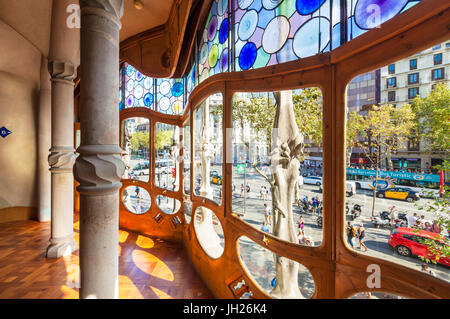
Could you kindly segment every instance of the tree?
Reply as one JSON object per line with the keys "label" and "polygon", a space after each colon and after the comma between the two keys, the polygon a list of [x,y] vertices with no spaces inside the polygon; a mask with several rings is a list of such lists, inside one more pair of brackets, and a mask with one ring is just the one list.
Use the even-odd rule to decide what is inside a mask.
{"label": "tree", "polygon": [[141,131],[139,131],[132,135],[131,140],[131,148],[134,152],[138,152],[141,149],[148,150],[149,146],[149,132],[145,133]]}
{"label": "tree", "polygon": [[[431,213],[434,217],[434,219],[441,230],[446,230],[450,233],[450,187],[444,184],[442,196],[436,198],[430,203],[418,207],[419,210],[423,210]],[[441,244],[445,242],[445,238],[441,231],[441,233],[437,241],[432,239],[426,238],[419,239],[421,243],[427,246],[429,254],[429,258],[427,258],[420,256],[422,260],[428,263],[435,263],[442,257],[450,258],[450,246]],[[450,164],[447,160],[441,165],[434,166],[435,169],[450,172]],[[414,231],[419,232],[419,230],[416,226]],[[428,195],[432,196],[432,192]]]}
{"label": "tree", "polygon": [[414,111],[416,115],[416,121],[418,134],[418,138],[425,141],[426,148],[430,151],[443,151],[447,152],[450,148],[450,88],[444,83],[438,83],[429,95],[424,98],[418,96],[413,100],[412,105]]}
{"label": "tree", "polygon": [[347,152],[346,156],[347,166],[350,167],[350,160],[353,148],[359,145],[360,141],[366,138],[365,123],[364,117],[355,111],[349,113],[347,120],[346,127],[346,146]]}
{"label": "tree", "polygon": [[376,169],[376,175],[373,193],[372,216],[374,215],[376,194],[378,186],[377,182],[379,174],[379,170],[381,165],[381,153],[385,154],[389,169],[393,170],[393,166],[391,158],[392,154],[402,147],[414,129],[415,125],[415,116],[410,105],[405,104],[399,108],[395,108],[390,104],[377,105],[379,106],[374,105],[364,118],[364,123],[363,127],[366,132],[367,138],[358,144],[368,153],[368,157]]}
{"label": "tree", "polygon": [[390,170],[393,170],[393,164],[391,158],[393,153],[404,147],[404,145],[408,140],[415,126],[415,115],[410,105],[409,104],[405,104],[398,108],[393,107],[390,103],[377,106],[373,106],[372,110],[369,110],[368,114],[365,118],[366,127],[366,131],[377,140],[378,148],[385,154],[387,163]]}
{"label": "tree", "polygon": [[[294,111],[296,122],[300,133],[307,137],[314,144],[320,147],[323,141],[323,121],[322,94],[320,89],[316,88],[307,88],[302,90],[298,93],[293,95]],[[306,148],[311,145],[305,145]]]}
{"label": "tree", "polygon": [[155,137],[155,149],[157,150],[161,150],[172,145],[173,131],[174,130],[157,130]]}

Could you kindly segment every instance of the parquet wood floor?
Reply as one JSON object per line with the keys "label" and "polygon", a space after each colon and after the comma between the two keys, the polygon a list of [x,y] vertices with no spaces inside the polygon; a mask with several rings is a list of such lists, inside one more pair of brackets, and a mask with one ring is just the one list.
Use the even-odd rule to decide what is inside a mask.
{"label": "parquet wood floor", "polygon": [[[13,222],[0,223],[0,299],[26,298],[31,299],[70,299],[79,297],[79,256],[78,251],[69,256],[58,259],[45,259],[45,252],[50,234],[50,223],[40,223],[36,221],[19,221]],[[214,297],[198,276],[192,266],[182,245],[167,242],[126,231],[119,230],[119,298],[128,299],[151,299],[160,298],[189,299],[207,299]],[[78,223],[74,223],[75,238],[78,242]]]}

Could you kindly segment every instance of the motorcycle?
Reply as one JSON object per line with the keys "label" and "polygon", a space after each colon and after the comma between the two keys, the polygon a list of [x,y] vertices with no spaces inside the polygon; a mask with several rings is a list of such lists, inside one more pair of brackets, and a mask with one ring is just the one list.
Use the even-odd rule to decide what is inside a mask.
{"label": "motorcycle", "polygon": [[346,214],[348,218],[349,219],[353,221],[355,219],[361,215],[362,210],[361,205],[357,204],[355,204],[352,209],[351,212],[349,212],[348,205],[346,205]]}
{"label": "motorcycle", "polygon": [[397,218],[395,220],[395,228],[402,227],[408,227],[407,213],[398,213]]}
{"label": "motorcycle", "polygon": [[391,222],[390,213],[387,211],[383,211],[383,212],[378,215],[380,216],[375,216],[371,217],[372,223],[376,228],[390,227],[391,226]]}
{"label": "motorcycle", "polygon": [[316,220],[319,227],[322,228],[323,226],[323,219],[322,215],[320,215],[316,218],[318,219]]}
{"label": "motorcycle", "polygon": [[300,208],[303,213],[311,213],[313,212],[313,208],[312,203],[313,202],[309,201],[308,197],[304,197],[301,201],[299,199],[299,204]]}

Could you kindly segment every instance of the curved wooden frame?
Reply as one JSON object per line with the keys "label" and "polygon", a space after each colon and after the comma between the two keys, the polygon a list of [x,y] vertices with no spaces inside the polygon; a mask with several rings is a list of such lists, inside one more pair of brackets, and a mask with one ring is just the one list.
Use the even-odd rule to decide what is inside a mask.
{"label": "curved wooden frame", "polygon": [[[244,291],[252,291],[254,298],[271,298],[265,292],[261,291],[244,269],[238,254],[237,241],[241,236],[245,236],[269,250],[299,262],[308,268],[314,278],[316,289],[313,298],[347,298],[356,293],[368,291],[380,291],[412,298],[450,298],[449,284],[421,272],[389,261],[368,256],[351,251],[346,244],[344,228],[345,224],[345,148],[346,92],[347,84],[357,75],[406,57],[450,38],[450,2],[446,0],[423,0],[421,3],[395,18],[328,53],[300,60],[249,71],[224,73],[212,76],[192,90],[188,106],[183,116],[173,117],[143,109],[133,108],[121,112],[121,121],[126,117],[143,116],[149,118],[153,130],[155,121],[166,121],[181,126],[189,117],[191,133],[191,172],[193,172],[193,109],[211,94],[221,92],[224,99],[223,134],[225,147],[227,141],[226,128],[232,128],[231,111],[233,94],[237,92],[252,92],[273,91],[315,86],[322,90],[324,111],[323,122],[324,196],[324,221],[322,246],[316,247],[301,246],[283,241],[258,230],[231,214],[231,192],[232,164],[226,162],[226,146],[223,150],[224,177],[222,202],[220,206],[193,194],[193,178],[191,177],[191,196],[183,195],[183,174],[181,174],[179,192],[170,194],[182,201],[189,196],[192,202],[192,221],[170,235],[167,226],[162,233],[151,227],[143,229],[138,222],[126,223],[128,228],[164,238],[182,240],[197,271],[214,295],[219,298],[240,298]],[[213,260],[203,251],[196,238],[192,223],[196,209],[201,206],[212,209],[221,222],[225,237],[225,251],[219,259]],[[369,289],[366,284],[368,265],[377,264],[381,270],[381,288]],[[244,288],[237,292],[230,288],[237,281],[245,280]],[[159,188],[151,187],[148,192],[153,196],[162,192]],[[121,212],[121,226],[125,223]],[[154,148],[150,145],[150,154]],[[182,214],[183,208],[177,214]]]}

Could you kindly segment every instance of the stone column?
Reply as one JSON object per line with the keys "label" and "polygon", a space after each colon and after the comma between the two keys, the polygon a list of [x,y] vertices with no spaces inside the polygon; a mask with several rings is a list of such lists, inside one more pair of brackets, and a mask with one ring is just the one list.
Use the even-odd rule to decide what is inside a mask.
{"label": "stone column", "polygon": [[67,7],[77,1],[71,0],[53,1],[50,47],[48,70],[51,76],[52,132],[52,145],[48,159],[51,173],[51,199],[52,213],[51,234],[50,245],[47,249],[47,258],[54,258],[69,255],[77,249],[73,231],[73,165],[75,160],[74,145],[74,82],[77,66],[79,62],[79,29],[71,28],[67,25]]}
{"label": "stone column", "polygon": [[51,173],[49,172],[48,159],[48,153],[51,146],[51,87],[50,76],[48,70],[48,61],[46,56],[42,56],[41,64],[40,87],[40,102],[38,120],[38,181],[39,185],[38,192],[38,220],[41,222],[47,222],[51,220]]}
{"label": "stone column", "polygon": [[121,159],[122,150],[119,145],[119,104],[117,91],[119,87],[119,31],[121,27],[120,19],[123,13],[123,0],[80,0],[81,12],[81,85],[80,105],[81,146],[77,149],[80,155],[77,159],[74,171],[75,177],[80,184],[77,189],[80,194],[80,271],[81,279],[80,298],[96,298],[107,299],[118,298],[118,256],[119,200],[120,179],[124,172],[125,166]]}

